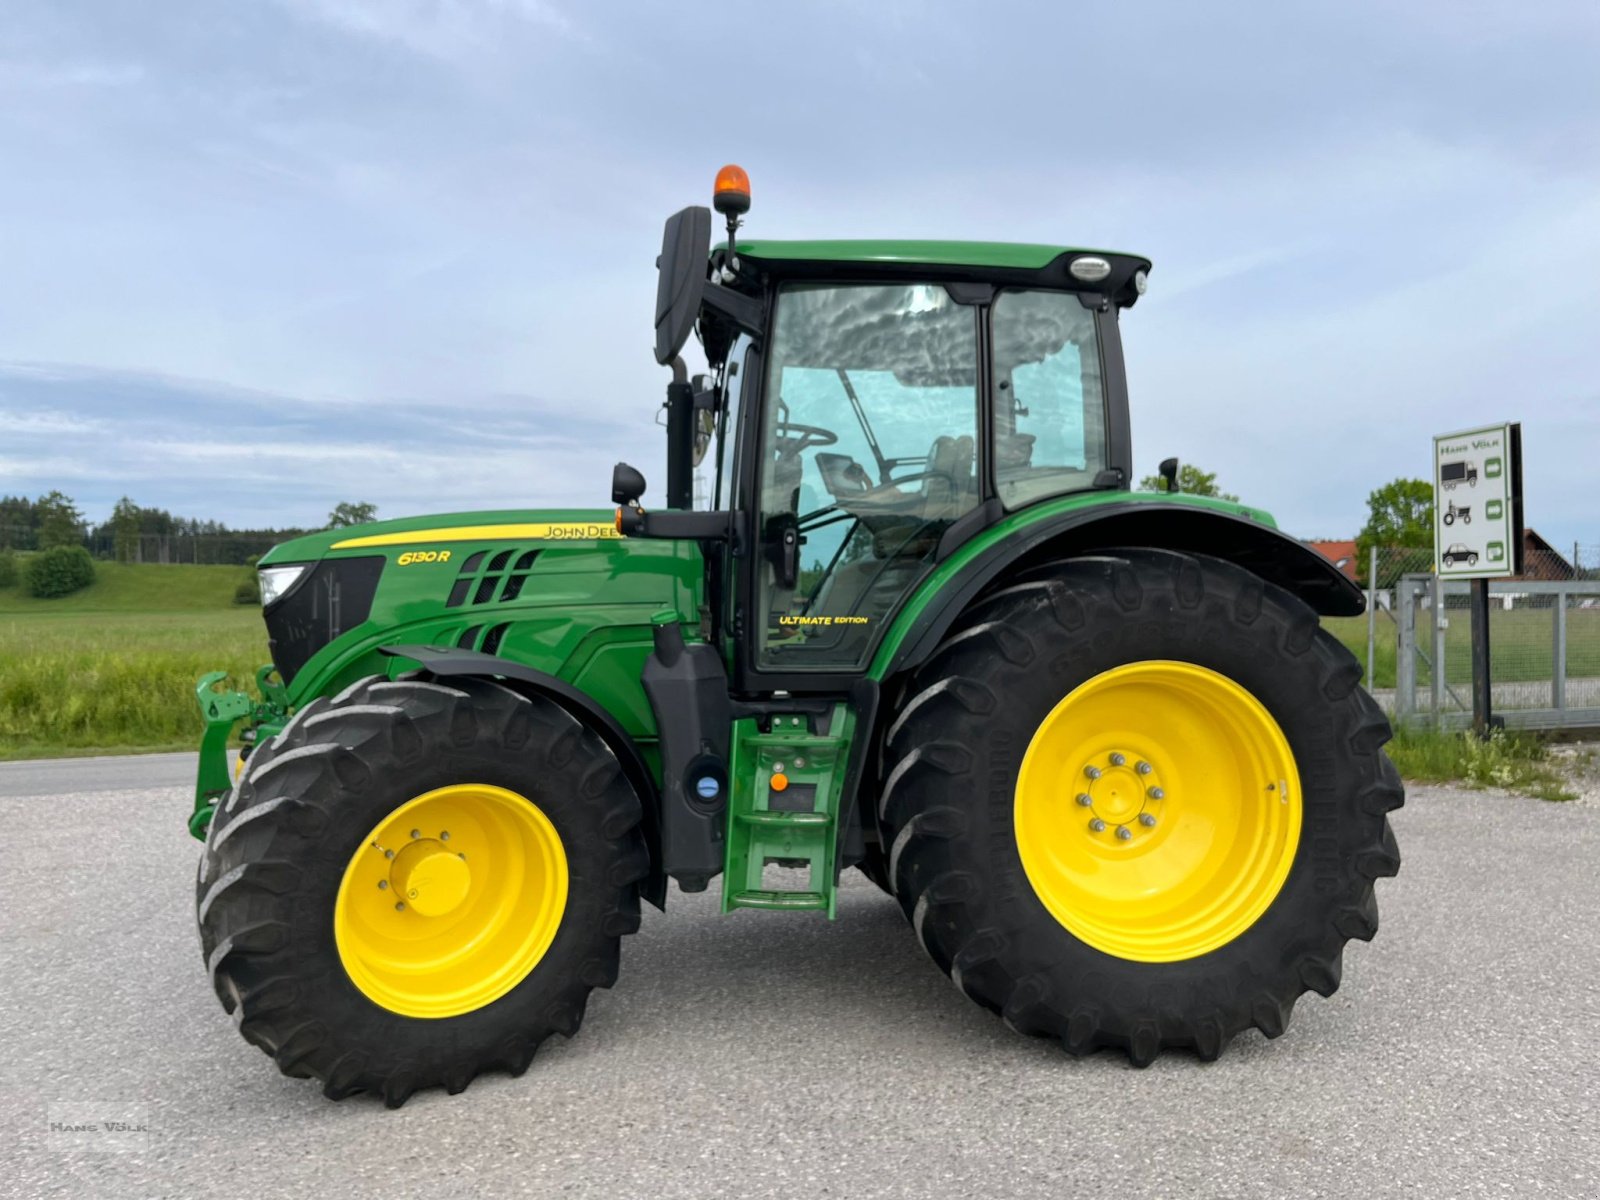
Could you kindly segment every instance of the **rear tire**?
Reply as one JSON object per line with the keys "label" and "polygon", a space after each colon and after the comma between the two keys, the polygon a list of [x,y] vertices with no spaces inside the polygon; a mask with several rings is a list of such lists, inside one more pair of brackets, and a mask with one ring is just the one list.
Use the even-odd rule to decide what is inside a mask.
{"label": "rear tire", "polygon": [[[281,735],[259,748],[211,825],[196,888],[197,916],[206,963],[219,999],[246,1039],[270,1055],[285,1075],[320,1079],[330,1099],[368,1090],[396,1108],[415,1090],[436,1085],[458,1093],[486,1069],[521,1074],[547,1036],[577,1033],[591,989],[611,986],[617,976],[620,937],[639,928],[638,882],[648,869],[639,801],[606,744],[562,707],[483,680],[391,681],[376,677],[304,706]],[[335,913],[345,875],[355,869],[374,830],[402,805],[436,791],[476,786],[528,803],[555,832],[565,894],[548,907],[553,934],[526,972],[493,999],[454,1015],[418,1016],[376,1001],[354,980],[349,935],[336,933]],[[521,892],[511,891],[512,924],[538,917]]]}
{"label": "rear tire", "polygon": [[[1271,1038],[1284,1032],[1297,998],[1308,989],[1329,996],[1339,985],[1344,943],[1373,937],[1378,923],[1373,880],[1397,872],[1400,857],[1385,814],[1403,803],[1403,788],[1381,747],[1391,734],[1388,722],[1359,684],[1360,666],[1297,598],[1224,561],[1153,550],[1130,550],[1050,564],[979,601],[916,676],[887,738],[887,778],[879,811],[895,892],[927,953],[964,993],[1023,1033],[1056,1038],[1073,1054],[1117,1046],[1142,1067],[1168,1047],[1191,1047],[1202,1059],[1215,1059],[1233,1036],[1253,1025]],[[1019,779],[1035,733],[1080,686],[1131,664],[1153,662],[1230,681],[1259,702],[1281,733],[1301,774],[1299,839],[1284,842],[1282,883],[1262,892],[1264,909],[1217,946],[1167,960],[1107,950],[1054,915],[1029,875],[1019,844]],[[1087,837],[1081,778],[1061,778],[1060,854],[1088,854],[1070,839]],[[1263,803],[1241,792],[1236,805],[1242,814]]]}
{"label": "rear tire", "polygon": [[884,847],[875,841],[866,846],[865,855],[856,867],[862,874],[887,895],[893,896],[893,886],[889,876],[888,857]]}

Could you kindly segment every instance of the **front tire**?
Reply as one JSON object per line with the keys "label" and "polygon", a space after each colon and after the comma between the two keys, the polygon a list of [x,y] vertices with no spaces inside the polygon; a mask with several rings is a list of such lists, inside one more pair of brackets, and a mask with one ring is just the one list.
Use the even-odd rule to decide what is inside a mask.
{"label": "front tire", "polygon": [[272,1056],[285,1075],[320,1079],[330,1099],[369,1090],[395,1108],[417,1089],[438,1085],[457,1093],[485,1069],[520,1074],[550,1033],[575,1034],[592,988],[610,986],[617,976],[620,937],[639,928],[638,882],[647,870],[639,801],[606,745],[563,708],[485,680],[383,680],[363,680],[335,698],[308,703],[278,738],[259,749],[212,824],[201,865],[196,904],[203,950],[215,991],[247,1040]]}
{"label": "front tire", "polygon": [[1138,1066],[1174,1046],[1214,1059],[1234,1035],[1253,1025],[1272,1038],[1285,1031],[1295,1000],[1308,989],[1328,996],[1338,987],[1345,941],[1372,938],[1378,922],[1373,880],[1397,872],[1400,858],[1385,815],[1404,801],[1399,778],[1381,749],[1390,726],[1359,684],[1360,667],[1297,598],[1222,560],[1151,550],[1133,550],[1051,564],[977,603],[914,680],[887,740],[888,775],[880,808],[894,889],[925,950],[963,992],[1022,1032],[1057,1038],[1074,1054],[1120,1046]]}

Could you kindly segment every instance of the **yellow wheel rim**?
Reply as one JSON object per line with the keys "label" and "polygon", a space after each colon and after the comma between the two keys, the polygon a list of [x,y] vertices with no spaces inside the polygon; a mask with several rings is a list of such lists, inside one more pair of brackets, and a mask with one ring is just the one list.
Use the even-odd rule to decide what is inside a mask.
{"label": "yellow wheel rim", "polygon": [[417,1018],[449,1018],[486,1006],[515,988],[536,966],[551,946],[565,911],[569,882],[566,856],[556,828],[536,805],[517,793],[491,785],[463,784],[432,790],[400,806],[371,831],[346,868],[335,904],[334,929],[340,960],[349,977],[368,998],[390,1011]]}
{"label": "yellow wheel rim", "polygon": [[1015,831],[1022,865],[1039,900],[1068,931],[1091,946],[1120,958],[1149,962],[1177,961],[1203,955],[1238,938],[1269,908],[1287,878],[1299,843],[1302,815],[1299,780],[1292,751],[1274,718],[1250,692],[1216,671],[1184,662],[1148,660],[1111,669],[1079,685],[1054,708],[1037,729],[1024,756],[1015,796]]}

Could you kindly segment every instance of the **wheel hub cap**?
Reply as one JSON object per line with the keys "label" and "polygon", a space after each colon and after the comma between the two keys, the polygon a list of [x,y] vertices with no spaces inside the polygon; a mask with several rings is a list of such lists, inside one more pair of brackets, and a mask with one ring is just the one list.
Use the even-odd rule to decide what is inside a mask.
{"label": "wheel hub cap", "polygon": [[1154,803],[1149,791],[1160,786],[1154,773],[1140,774],[1138,766],[1151,767],[1148,762],[1139,759],[1137,765],[1120,751],[1112,751],[1104,756],[1104,762],[1087,764],[1099,772],[1098,776],[1088,780],[1085,791],[1090,801],[1089,807],[1095,815],[1114,827],[1136,822],[1149,805]]}
{"label": "wheel hub cap", "polygon": [[443,916],[458,907],[467,896],[471,886],[471,873],[460,852],[450,851],[439,840],[427,839],[412,842],[396,854],[388,876],[392,888],[414,913],[425,916]]}

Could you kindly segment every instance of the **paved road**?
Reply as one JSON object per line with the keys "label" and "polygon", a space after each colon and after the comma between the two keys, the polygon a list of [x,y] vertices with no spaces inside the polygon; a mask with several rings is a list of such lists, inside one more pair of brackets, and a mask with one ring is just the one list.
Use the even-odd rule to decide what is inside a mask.
{"label": "paved road", "polygon": [[[1277,1043],[1249,1034],[1210,1067],[1173,1055],[1140,1073],[1110,1053],[1082,1062],[1015,1035],[960,997],[920,954],[893,904],[863,881],[847,887],[834,925],[807,914],[716,913],[709,897],[675,897],[670,916],[651,913],[627,949],[619,988],[596,996],[580,1037],[549,1044],[523,1079],[483,1078],[458,1098],[423,1092],[397,1113],[360,1098],[333,1106],[309,1083],[282,1079],[264,1056],[240,1040],[207,988],[192,927],[191,882],[197,850],[183,830],[191,755],[0,765],[4,898],[0,912],[0,1136],[6,1149],[0,1195],[366,1196],[879,1197],[1600,1196],[1600,809],[1422,787],[1395,820],[1407,861],[1400,878],[1380,884],[1383,932],[1347,953],[1343,990],[1327,1002],[1308,996]],[[47,1126],[52,1104],[144,1125],[119,1152],[83,1149]]]}

